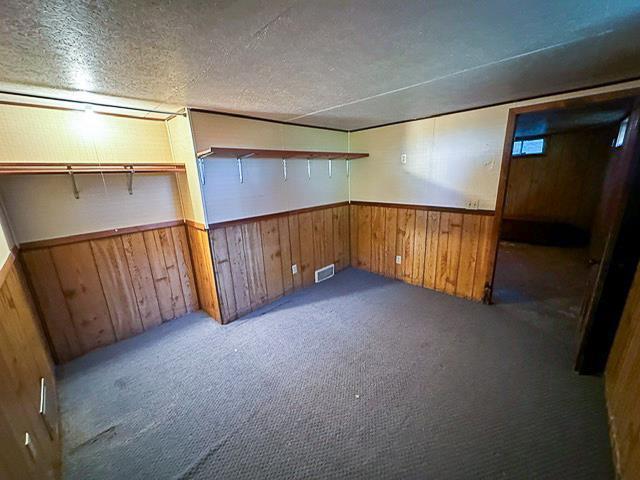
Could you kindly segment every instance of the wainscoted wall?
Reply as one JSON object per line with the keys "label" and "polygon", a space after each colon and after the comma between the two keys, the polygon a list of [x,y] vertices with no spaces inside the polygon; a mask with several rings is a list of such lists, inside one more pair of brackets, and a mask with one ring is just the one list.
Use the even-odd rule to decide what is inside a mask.
{"label": "wainscoted wall", "polygon": [[187,220],[186,225],[187,231],[194,269],[194,273],[198,292],[199,306],[218,322],[222,322],[222,318],[218,296],[215,276],[213,268],[213,262],[209,237],[209,231],[202,225]]}
{"label": "wainscoted wall", "polygon": [[[61,450],[57,395],[53,364],[40,327],[40,322],[22,271],[12,253],[0,270],[0,469],[2,480],[34,480],[59,478],[60,472]],[[45,380],[46,408],[44,414],[40,414],[40,387],[41,377]],[[31,447],[25,446],[25,433],[30,435]]]}
{"label": "wainscoted wall", "polygon": [[199,305],[187,233],[181,221],[166,224],[146,226],[23,244],[22,255],[56,360],[62,363],[101,346],[107,345],[140,333],[164,322],[198,309]]}
{"label": "wainscoted wall", "polygon": [[640,478],[640,403],[638,399],[640,395],[640,375],[638,375],[638,365],[640,365],[640,265],[636,273],[619,326],[606,368],[605,379],[607,402],[610,421],[610,428],[615,464],[621,479],[633,479]]}
{"label": "wainscoted wall", "polygon": [[[210,235],[222,316],[225,323],[232,320],[293,291],[314,284],[314,270],[333,263],[337,272],[349,265],[349,206],[345,203],[310,208],[250,219],[211,225]],[[297,265],[297,274],[292,273],[293,264]]]}
{"label": "wainscoted wall", "polygon": [[505,219],[527,219],[566,223],[586,230],[590,230],[602,188],[604,175],[609,158],[609,151],[614,131],[609,128],[550,135],[546,139],[546,152],[542,155],[519,157],[513,157],[511,161],[504,214]]}
{"label": "wainscoted wall", "polygon": [[[485,285],[489,274],[489,246],[493,217],[492,212],[470,211],[463,213],[456,210],[439,208],[353,202],[351,206],[351,260],[353,266],[412,284],[462,297],[481,301],[484,296]],[[401,256],[401,264],[396,264],[396,256]]]}

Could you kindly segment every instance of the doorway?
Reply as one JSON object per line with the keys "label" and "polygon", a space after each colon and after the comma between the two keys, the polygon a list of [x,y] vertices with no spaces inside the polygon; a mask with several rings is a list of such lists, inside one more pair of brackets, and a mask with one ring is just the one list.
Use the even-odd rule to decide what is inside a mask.
{"label": "doorway", "polygon": [[625,266],[612,274],[611,263],[618,251],[616,262],[636,268],[635,245],[619,252],[620,232],[631,221],[628,206],[633,197],[631,186],[636,176],[635,161],[631,160],[636,149],[638,113],[635,96],[617,93],[514,109],[510,113],[496,211],[494,234],[495,258],[490,291],[492,303],[517,303],[519,308],[529,309],[543,328],[551,329],[576,351],[576,369],[582,373],[600,373],[604,368],[619,316],[615,317],[618,306],[621,313],[633,273],[627,275]]}

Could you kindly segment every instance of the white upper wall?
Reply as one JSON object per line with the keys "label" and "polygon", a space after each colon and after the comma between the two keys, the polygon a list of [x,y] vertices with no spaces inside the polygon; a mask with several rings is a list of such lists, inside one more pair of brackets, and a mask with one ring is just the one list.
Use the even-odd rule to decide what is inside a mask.
{"label": "white upper wall", "polygon": [[2,267],[9,256],[11,247],[13,246],[13,242],[11,234],[9,230],[9,226],[8,221],[5,216],[2,204],[0,203],[0,268]]}
{"label": "white upper wall", "polygon": [[133,182],[133,195],[129,195],[126,175],[112,174],[101,176],[96,174],[76,175],[80,198],[75,200],[69,178],[64,175],[11,175],[0,177],[0,191],[15,237],[16,242],[20,243],[125,227],[150,224],[183,219],[176,181],[174,174],[140,174],[135,176]]}
{"label": "white upper wall", "polygon": [[97,114],[88,114],[84,112],[20,106],[0,105],[0,137],[2,144],[0,151],[0,162],[94,163],[173,163],[167,130],[164,121],[132,118]]}
{"label": "white upper wall", "polygon": [[[332,176],[328,177],[328,160],[311,160],[311,179],[307,171],[307,160],[290,158],[287,162],[287,181],[283,180],[283,161],[276,159],[243,159],[243,170],[244,182],[240,183],[236,159],[218,159],[212,157],[204,162],[205,182],[203,189],[208,223],[238,219],[348,200],[348,181],[345,161],[333,160],[332,165]],[[197,151],[203,151],[211,146],[328,151],[348,151],[348,135],[342,132],[213,114],[191,111],[191,120]]]}
{"label": "white upper wall", "polygon": [[[480,209],[495,209],[495,204],[509,108],[636,87],[640,87],[640,80],[610,86],[469,111],[350,133],[351,150],[368,152],[371,157],[351,161],[351,200],[415,204],[465,208],[468,201],[478,200]],[[401,154],[407,154],[406,164],[401,163]]]}

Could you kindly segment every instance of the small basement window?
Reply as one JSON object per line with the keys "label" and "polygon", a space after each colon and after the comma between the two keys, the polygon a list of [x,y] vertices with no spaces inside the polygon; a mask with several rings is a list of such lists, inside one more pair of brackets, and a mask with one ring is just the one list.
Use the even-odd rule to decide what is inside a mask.
{"label": "small basement window", "polygon": [[515,156],[538,155],[543,154],[546,146],[546,142],[544,138],[540,137],[541,138],[535,138],[523,140],[515,140],[513,144],[512,155]]}
{"label": "small basement window", "polygon": [[614,143],[614,147],[617,148],[621,147],[624,143],[626,132],[628,127],[629,117],[626,117],[626,118],[622,120],[619,126],[619,128],[617,136],[615,139]]}

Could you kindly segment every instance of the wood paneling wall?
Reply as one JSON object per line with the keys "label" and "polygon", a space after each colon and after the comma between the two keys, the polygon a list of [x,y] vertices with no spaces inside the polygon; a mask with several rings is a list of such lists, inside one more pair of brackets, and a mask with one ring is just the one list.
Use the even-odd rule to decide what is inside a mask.
{"label": "wood paneling wall", "polygon": [[194,269],[195,279],[200,307],[218,322],[222,321],[215,277],[213,267],[213,262],[209,239],[209,232],[204,227],[188,220],[186,225]]}
{"label": "wood paneling wall", "polygon": [[615,339],[606,368],[605,379],[607,403],[609,413],[611,436],[615,462],[620,478],[629,480],[640,478],[640,376],[638,370],[640,363],[640,264],[635,277]]}
{"label": "wood paneling wall", "polygon": [[[56,386],[52,360],[40,327],[40,322],[22,271],[12,254],[0,273],[0,478],[8,480],[34,480],[59,478],[61,450]],[[45,416],[40,413],[40,378],[46,381],[46,407]],[[28,431],[33,445],[31,449],[25,446],[25,435]]]}
{"label": "wood paneling wall", "polygon": [[601,191],[604,174],[606,169],[613,132],[610,128],[554,134],[546,137],[547,145],[545,154],[533,156],[513,157],[511,161],[504,214],[505,219],[529,219],[567,223],[586,230],[590,230]]}
{"label": "wood paneling wall", "polygon": [[[253,219],[211,226],[210,235],[222,316],[225,323],[241,316],[284,295],[313,284],[315,270],[333,263],[338,272],[349,265],[349,207],[345,204],[266,216],[261,219]],[[291,267],[297,265],[298,272],[293,275]]]}
{"label": "wood paneling wall", "polygon": [[[489,246],[493,216],[485,213],[462,213],[454,210],[425,207],[414,207],[356,202],[351,204],[351,261],[353,266],[419,286],[474,300],[482,300],[489,273]],[[395,264],[396,256],[401,256],[401,264]]]}
{"label": "wood paneling wall", "polygon": [[106,237],[86,235],[81,240],[68,243],[64,240],[54,240],[43,246],[25,249],[22,255],[56,360],[63,363],[96,348],[124,339],[199,308],[196,285],[187,235],[183,224],[160,228],[140,227],[135,231]]}

